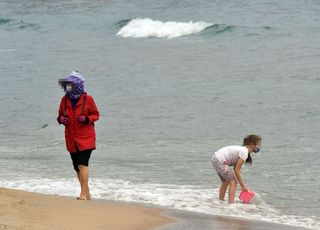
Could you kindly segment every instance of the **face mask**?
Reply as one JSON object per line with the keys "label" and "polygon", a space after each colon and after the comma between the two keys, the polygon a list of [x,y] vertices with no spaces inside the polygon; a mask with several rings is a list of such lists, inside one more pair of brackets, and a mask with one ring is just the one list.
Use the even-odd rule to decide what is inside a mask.
{"label": "face mask", "polygon": [[72,91],[72,89],[73,87],[71,82],[66,80],[67,79],[59,79],[59,84],[61,87],[65,92]]}
{"label": "face mask", "polygon": [[72,91],[72,85],[71,84],[67,84],[66,87],[66,91],[68,92]]}
{"label": "face mask", "polygon": [[260,148],[256,147],[253,151],[254,153],[258,153],[260,150]]}

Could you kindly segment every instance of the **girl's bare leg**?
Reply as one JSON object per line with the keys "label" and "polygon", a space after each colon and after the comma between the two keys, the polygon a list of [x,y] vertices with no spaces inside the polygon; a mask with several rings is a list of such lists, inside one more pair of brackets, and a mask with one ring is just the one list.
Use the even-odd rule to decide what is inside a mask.
{"label": "girl's bare leg", "polygon": [[219,199],[223,201],[224,201],[225,197],[225,194],[229,184],[228,182],[222,182],[219,193]]}
{"label": "girl's bare leg", "polygon": [[235,194],[237,185],[237,181],[236,180],[232,180],[229,184],[230,185],[229,188],[229,204],[235,203],[234,202],[235,198]]}

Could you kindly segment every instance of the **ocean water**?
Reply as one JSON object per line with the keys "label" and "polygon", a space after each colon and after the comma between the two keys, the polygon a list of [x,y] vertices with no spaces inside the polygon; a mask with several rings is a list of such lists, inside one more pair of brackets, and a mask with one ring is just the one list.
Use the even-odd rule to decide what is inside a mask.
{"label": "ocean water", "polygon": [[[100,120],[96,123],[97,145],[90,162],[92,197],[101,199],[147,203],[171,208],[215,215],[224,215],[320,229],[320,177],[318,172],[320,104],[316,101],[320,95],[319,59],[320,55],[320,2],[290,0],[264,1],[181,0],[149,1],[73,0],[44,1],[32,0],[1,0],[0,8],[0,186],[44,193],[77,196],[79,191],[69,156],[65,149],[63,127],[56,123],[57,110],[63,93],[58,84],[58,79],[65,76],[74,69],[80,70],[86,77],[86,91],[94,97],[101,114]],[[238,203],[231,206],[217,200],[220,182],[210,163],[211,154],[225,145],[241,144],[243,137],[250,133],[260,134],[263,139],[263,150],[253,157],[254,165],[244,167],[242,174],[246,184],[260,194],[261,202],[249,205]]]}

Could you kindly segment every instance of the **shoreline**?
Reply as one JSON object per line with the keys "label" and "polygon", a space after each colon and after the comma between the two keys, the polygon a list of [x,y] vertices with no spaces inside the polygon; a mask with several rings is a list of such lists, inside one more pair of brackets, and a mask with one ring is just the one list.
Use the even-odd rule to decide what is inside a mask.
{"label": "shoreline", "polygon": [[253,220],[235,217],[231,217],[205,214],[185,211],[175,210],[167,210],[162,213],[163,214],[170,218],[174,218],[176,220],[174,222],[161,226],[156,227],[154,230],[197,230],[201,229],[204,230],[213,230],[211,229],[220,230],[275,230],[273,229],[282,230],[308,230],[309,228],[270,222],[257,220]]}
{"label": "shoreline", "polygon": [[131,203],[123,201],[111,201],[96,199],[89,201],[81,201],[76,198],[56,195],[49,195],[12,189],[0,188],[0,229],[88,229],[104,229],[127,230],[137,229],[142,230],[185,230],[212,229],[221,230],[225,229],[236,230],[272,230],[276,229],[283,230],[304,230],[309,229],[303,227],[281,224],[263,221],[232,217],[204,214],[199,213],[165,208],[150,204]]}

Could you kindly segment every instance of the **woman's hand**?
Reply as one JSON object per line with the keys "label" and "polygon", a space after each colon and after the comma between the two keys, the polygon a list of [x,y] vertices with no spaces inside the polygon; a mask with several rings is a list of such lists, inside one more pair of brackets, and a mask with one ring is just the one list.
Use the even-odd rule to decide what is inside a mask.
{"label": "woman's hand", "polygon": [[90,120],[89,119],[89,118],[83,115],[81,115],[77,117],[77,120],[82,123],[88,124]]}
{"label": "woman's hand", "polygon": [[60,122],[61,123],[66,126],[70,123],[69,118],[64,116],[60,116],[59,120]]}

